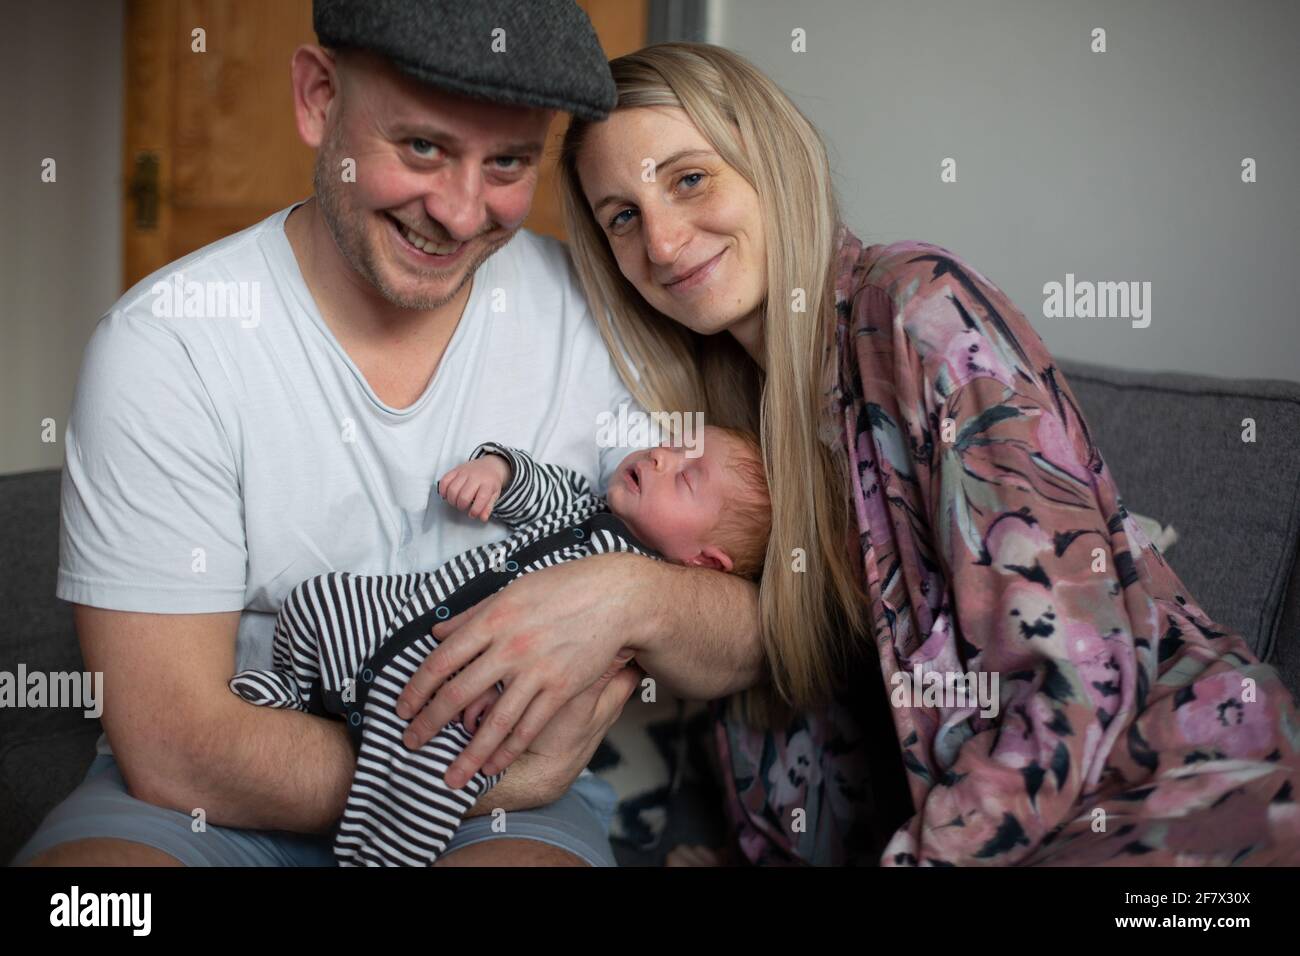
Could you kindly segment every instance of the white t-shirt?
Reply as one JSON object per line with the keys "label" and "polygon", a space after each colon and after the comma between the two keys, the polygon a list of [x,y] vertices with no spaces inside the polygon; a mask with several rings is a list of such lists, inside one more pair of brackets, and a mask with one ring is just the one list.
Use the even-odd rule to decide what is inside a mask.
{"label": "white t-shirt", "polygon": [[[398,411],[380,400],[320,317],[283,229],[290,208],[171,264],[133,287],[97,325],[86,350],[66,434],[57,597],[108,609],[162,613],[241,611],[235,669],[270,668],[274,618],[287,592],[305,578],[335,569],[374,574],[426,571],[461,551],[504,537],[503,527],[468,518],[437,496],[436,481],[484,441],[496,441],[580,472],[603,494],[612,471],[630,447],[598,447],[598,417],[623,405],[640,412],[616,374],[561,242],[522,231],[477,270],[466,309],[430,383],[416,403]],[[231,295],[224,317],[184,317],[184,295],[241,282],[243,300]]]}

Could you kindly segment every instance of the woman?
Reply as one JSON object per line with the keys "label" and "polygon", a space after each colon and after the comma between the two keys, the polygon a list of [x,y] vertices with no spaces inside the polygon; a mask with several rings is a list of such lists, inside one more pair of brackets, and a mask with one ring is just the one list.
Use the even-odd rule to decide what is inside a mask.
{"label": "woman", "polygon": [[[775,514],[760,597],[769,680],[714,712],[732,823],[745,857],[754,862],[931,864],[1136,863],[1144,865],[1300,862],[1300,815],[1293,795],[1300,768],[1295,704],[1275,673],[1205,615],[1128,513],[1064,378],[1032,326],[993,284],[942,247],[915,242],[865,246],[839,222],[821,138],[778,87],[741,57],[715,46],[660,44],[612,62],[619,103],[606,123],[572,122],[563,143],[561,191],[573,255],[608,345],[630,390],[650,410],[704,410],[712,423],[757,426],[763,441]],[[930,675],[997,679],[990,707],[959,697],[923,698]]]}

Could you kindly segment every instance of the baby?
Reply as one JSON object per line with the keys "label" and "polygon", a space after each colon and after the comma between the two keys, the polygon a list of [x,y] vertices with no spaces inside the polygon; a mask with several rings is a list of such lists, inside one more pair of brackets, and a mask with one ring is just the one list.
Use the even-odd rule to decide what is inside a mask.
{"label": "baby", "polygon": [[[628,454],[610,479],[606,500],[610,512],[621,520],[631,534],[624,534],[631,544],[644,543],[640,551],[681,565],[706,567],[755,579],[760,575],[770,528],[770,506],[760,448],[752,436],[740,430],[709,426],[704,429],[703,454],[692,459],[682,449],[665,445]],[[510,487],[514,476],[510,455],[492,451],[495,446],[480,446],[488,452],[450,470],[438,483],[439,494],[458,510],[487,522],[504,488]],[[492,689],[465,709],[461,719],[467,730],[475,730],[500,692]]]}
{"label": "baby", "polygon": [[760,448],[746,432],[707,426],[698,457],[688,457],[681,448],[661,446],[632,453],[622,461],[610,481],[607,499],[595,495],[583,476],[559,466],[536,462],[527,453],[491,442],[478,446],[467,462],[450,470],[438,483],[438,491],[451,505],[485,522],[494,516],[513,530],[506,539],[461,553],[430,573],[371,576],[334,572],[310,578],[291,590],[278,614],[273,643],[274,670],[245,670],[231,679],[230,688],[249,702],[345,719],[358,750],[357,768],[344,812],[334,832],[334,855],[341,865],[431,865],[446,847],[467,810],[501,778],[477,772],[460,790],[446,787],[443,777],[502,688],[484,694],[417,751],[407,748],[400,739],[409,722],[396,715],[396,699],[418,667],[438,644],[430,627],[469,608],[522,574],[593,554],[627,552],[756,578],[761,573],[770,525],[770,506]]}

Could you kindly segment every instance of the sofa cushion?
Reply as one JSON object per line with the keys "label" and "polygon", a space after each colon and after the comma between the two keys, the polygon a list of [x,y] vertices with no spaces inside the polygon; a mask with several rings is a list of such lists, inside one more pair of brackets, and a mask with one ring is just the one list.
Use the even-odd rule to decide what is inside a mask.
{"label": "sofa cushion", "polygon": [[[1155,516],[1178,531],[1178,545],[1168,560],[1195,600],[1215,622],[1239,632],[1262,660],[1273,656],[1300,531],[1300,383],[1273,380],[1232,380],[1209,376],[1124,370],[1061,359],[1057,364],[1077,399],[1127,509]],[[1243,422],[1247,417],[1255,421],[1255,442],[1243,442]]]}
{"label": "sofa cushion", "polygon": [[[20,664],[28,673],[81,672],[84,667],[80,648],[76,639],[71,605],[54,597],[58,561],[60,469],[0,476],[0,536],[0,607],[5,608],[6,620],[0,630],[0,669],[15,675]],[[41,733],[62,734],[93,726],[98,733],[99,720],[85,718],[81,709],[47,707],[13,709],[0,724],[0,749],[13,739],[26,740]]]}
{"label": "sofa cushion", "polygon": [[[0,604],[7,616],[0,630],[0,670],[16,675],[21,664],[30,673],[81,672],[84,666],[74,630],[71,606],[55,598],[58,549],[60,469],[0,476],[0,573]],[[94,755],[94,743],[100,731],[100,720],[84,717],[82,709],[50,707],[36,708],[7,708],[0,720],[0,862],[7,861],[38,822],[81,779]]]}
{"label": "sofa cushion", "polygon": [[1177,539],[1177,530],[1171,525],[1163,525],[1158,519],[1140,514],[1130,509],[1129,514],[1143,530],[1147,537],[1159,550],[1162,556],[1167,556],[1168,552]]}
{"label": "sofa cushion", "polygon": [[80,650],[75,640],[70,606],[54,597],[58,561],[60,469],[0,476],[0,553],[0,604],[9,616],[0,632],[0,668],[11,669],[17,661],[25,661],[29,669],[81,670]]}
{"label": "sofa cushion", "polygon": [[83,726],[61,732],[43,732],[25,739],[17,739],[17,735],[7,735],[7,741],[0,749],[0,818],[0,865],[5,865],[28,839],[48,812],[82,781],[95,755],[95,743],[100,729],[86,720]]}
{"label": "sofa cushion", "polygon": [[1293,569],[1287,592],[1287,600],[1282,614],[1273,654],[1268,662],[1275,666],[1295,697],[1300,701],[1300,554],[1298,554]]}

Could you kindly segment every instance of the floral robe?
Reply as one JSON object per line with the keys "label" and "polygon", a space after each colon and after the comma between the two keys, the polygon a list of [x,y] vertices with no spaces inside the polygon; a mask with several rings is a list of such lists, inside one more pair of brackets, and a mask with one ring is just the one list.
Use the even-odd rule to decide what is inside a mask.
{"label": "floral robe", "polygon": [[[856,519],[880,679],[858,678],[822,712],[802,715],[782,732],[764,733],[729,719],[718,702],[713,711],[733,833],[743,855],[753,863],[928,865],[1203,865],[1300,863],[1300,723],[1294,701],[1272,668],[1259,663],[1242,638],[1211,621],[1127,511],[1065,378],[1029,322],[993,284],[944,248],[916,241],[866,247],[844,228],[838,236],[837,349],[826,366],[828,438],[849,450]],[[909,683],[930,673],[998,675],[1000,704],[995,715],[967,700],[918,700]],[[889,802],[891,771],[900,759],[909,800]],[[893,737],[893,748],[872,747],[872,732]],[[895,706],[872,706],[888,691]]]}

